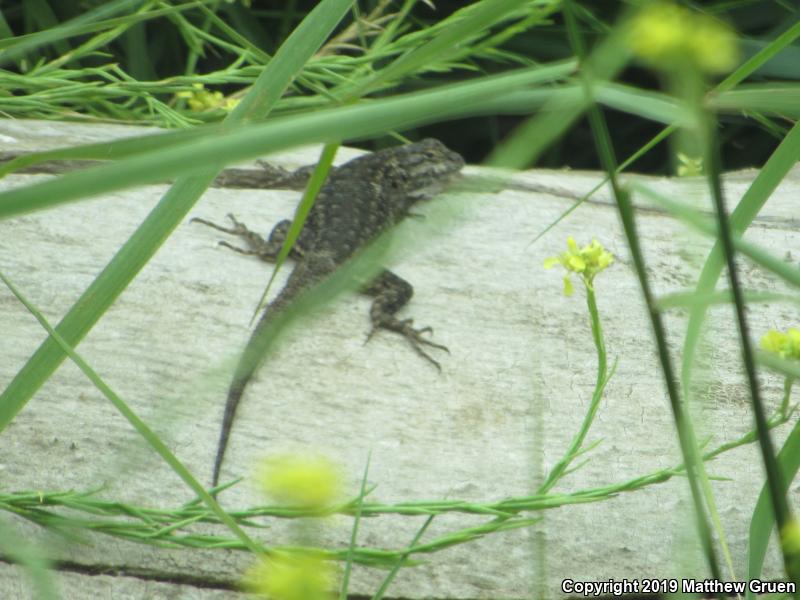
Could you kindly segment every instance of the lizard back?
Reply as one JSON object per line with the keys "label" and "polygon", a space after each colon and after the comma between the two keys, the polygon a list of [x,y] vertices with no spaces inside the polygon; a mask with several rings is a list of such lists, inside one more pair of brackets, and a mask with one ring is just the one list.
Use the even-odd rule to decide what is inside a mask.
{"label": "lizard back", "polygon": [[280,293],[266,308],[253,332],[237,365],[226,401],[212,481],[216,486],[237,407],[248,383],[257,369],[266,346],[263,334],[273,317],[292,303],[298,295],[315,286],[333,273],[373,240],[407,216],[414,203],[434,196],[465,165],[462,157],[434,139],[426,139],[419,142],[387,149],[354,159],[332,171],[319,193],[298,239],[297,253],[300,258]]}

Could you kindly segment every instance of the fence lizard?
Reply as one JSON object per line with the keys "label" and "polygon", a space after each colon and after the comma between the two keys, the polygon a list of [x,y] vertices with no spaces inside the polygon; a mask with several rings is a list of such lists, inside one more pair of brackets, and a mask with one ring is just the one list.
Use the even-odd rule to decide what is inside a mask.
{"label": "fence lizard", "polygon": [[[392,148],[356,158],[333,170],[318,195],[291,253],[298,262],[280,293],[265,309],[248,342],[237,365],[227,396],[212,479],[213,485],[217,484],[236,409],[247,385],[258,366],[259,357],[256,339],[270,322],[271,317],[289,306],[301,293],[323,281],[379,235],[403,219],[417,201],[434,196],[464,165],[463,158],[433,138]],[[411,284],[385,269],[360,291],[374,298],[370,311],[372,331],[382,328],[399,333],[407,338],[416,352],[439,368],[439,364],[421,348],[425,345],[445,350],[444,346],[434,343],[421,335],[431,328],[414,329],[411,319],[398,319],[395,314],[412,298],[413,290]],[[278,223],[266,241],[230,215],[234,227],[227,228],[202,219],[193,220],[244,239],[250,249],[241,249],[224,242],[220,243],[242,253],[256,256],[268,262],[275,262],[291,222],[287,219]]]}

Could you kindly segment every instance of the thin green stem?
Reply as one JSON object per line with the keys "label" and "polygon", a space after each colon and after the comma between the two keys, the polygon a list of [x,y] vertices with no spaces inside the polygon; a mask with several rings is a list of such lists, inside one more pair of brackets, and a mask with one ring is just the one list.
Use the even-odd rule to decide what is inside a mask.
{"label": "thin green stem", "polygon": [[586,287],[586,297],[594,343],[597,353],[598,361],[596,382],[591,401],[580,428],[561,460],[555,465],[536,493],[545,494],[558,482],[574,459],[579,455],[582,446],[596,415],[606,385],[610,378],[607,367],[607,357],[602,328],[593,285],[587,282]]}
{"label": "thin green stem", "polygon": [[[781,541],[785,541],[786,526],[791,519],[791,512],[785,496],[781,473],[776,461],[774,447],[772,443],[757,376],[742,292],[735,260],[736,252],[733,242],[730,222],[725,205],[721,181],[721,160],[717,138],[714,132],[716,121],[711,115],[706,114],[706,162],[709,167],[709,176],[713,201],[717,218],[719,238],[727,268],[730,289],[734,304],[743,362],[751,394],[751,398],[759,445],[766,473],[768,487]],[[782,547],[785,570],[790,579],[800,585],[800,573],[795,572],[786,550]]]}

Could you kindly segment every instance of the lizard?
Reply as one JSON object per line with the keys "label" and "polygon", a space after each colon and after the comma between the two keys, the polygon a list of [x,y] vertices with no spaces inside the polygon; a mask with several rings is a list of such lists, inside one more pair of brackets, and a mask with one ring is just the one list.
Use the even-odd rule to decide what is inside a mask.
{"label": "lizard", "polygon": [[[434,138],[390,148],[355,158],[330,172],[289,255],[297,261],[283,288],[264,310],[237,364],[227,395],[212,476],[212,485],[216,487],[237,408],[247,386],[259,365],[259,345],[257,341],[277,313],[288,308],[301,294],[327,279],[373,240],[409,215],[411,207],[417,202],[435,196],[464,166],[463,158]],[[372,327],[367,339],[378,329],[387,329],[407,338],[416,352],[440,370],[439,364],[422,349],[423,345],[447,351],[447,347],[433,342],[421,334],[432,333],[431,328],[414,329],[412,319],[399,319],[395,314],[408,303],[413,293],[412,285],[390,271],[384,269],[360,291],[374,299],[369,312]],[[289,219],[277,223],[266,240],[229,214],[233,227],[225,227],[197,217],[191,220],[244,239],[249,249],[239,248],[224,241],[219,243],[245,255],[253,255],[268,262],[275,262],[291,224]],[[297,187],[297,181],[307,179],[311,169],[305,167],[294,174],[287,172],[287,187]]]}

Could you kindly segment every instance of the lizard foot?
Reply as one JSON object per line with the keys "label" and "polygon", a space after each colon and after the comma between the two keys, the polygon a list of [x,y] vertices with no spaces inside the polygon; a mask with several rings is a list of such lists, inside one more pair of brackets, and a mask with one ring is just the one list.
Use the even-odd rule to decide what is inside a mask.
{"label": "lizard foot", "polygon": [[[257,256],[269,262],[273,263],[282,243],[283,237],[277,238],[274,232],[269,241],[263,239],[260,235],[249,229],[241,222],[236,219],[233,214],[228,213],[227,216],[233,223],[233,227],[226,227],[201,218],[192,218],[190,222],[197,222],[208,226],[216,230],[229,234],[243,238],[249,247],[247,249],[236,246],[226,241],[219,241],[218,244],[241,254],[249,256]],[[288,229],[288,226],[284,226],[277,234],[282,235],[284,229]],[[274,237],[278,241],[272,241]]]}
{"label": "lizard foot", "polygon": [[416,353],[428,361],[441,372],[441,365],[424,350],[422,346],[427,346],[442,350],[448,353],[450,352],[446,346],[436,343],[426,338],[421,334],[433,334],[433,328],[427,327],[417,329],[412,326],[414,320],[410,318],[402,320],[393,319],[379,322],[374,325],[368,334],[364,343],[368,342],[379,328],[384,328],[393,331],[402,335],[407,339]]}
{"label": "lizard foot", "polygon": [[250,232],[245,225],[236,219],[233,214],[229,213],[226,215],[233,223],[233,227],[229,228],[198,217],[195,217],[190,220],[190,224],[195,222],[200,223],[222,232],[240,236],[245,236]]}

